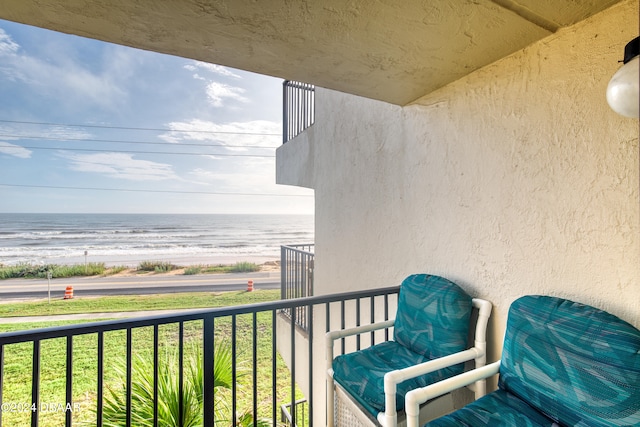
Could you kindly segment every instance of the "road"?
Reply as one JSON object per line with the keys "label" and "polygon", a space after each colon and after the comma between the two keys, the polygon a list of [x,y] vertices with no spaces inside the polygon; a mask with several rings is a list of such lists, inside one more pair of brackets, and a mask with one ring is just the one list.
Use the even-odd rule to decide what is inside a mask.
{"label": "road", "polygon": [[[207,292],[240,290],[247,289],[248,280],[253,280],[255,289],[278,289],[280,285],[280,275],[279,271],[267,272],[219,274],[199,275],[155,275],[112,277],[87,277],[60,279],[51,279],[50,284],[51,298],[62,299],[67,286],[72,286],[74,296],[142,295],[147,294],[189,292]],[[32,299],[47,298],[49,293],[47,279],[11,279],[0,281],[0,301]]]}

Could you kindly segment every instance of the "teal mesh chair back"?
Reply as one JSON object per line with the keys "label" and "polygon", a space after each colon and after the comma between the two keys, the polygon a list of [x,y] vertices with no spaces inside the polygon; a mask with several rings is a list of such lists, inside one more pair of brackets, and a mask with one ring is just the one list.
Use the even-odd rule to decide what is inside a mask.
{"label": "teal mesh chair back", "polygon": [[604,426],[625,426],[640,425],[640,331],[617,317],[598,309],[563,299],[544,296],[526,296],[515,301],[510,308],[500,371],[499,387],[514,394],[534,408],[561,425],[600,427]]}
{"label": "teal mesh chair back", "polygon": [[472,298],[456,284],[444,278],[438,276],[422,274],[416,274],[408,277],[402,282],[399,295],[398,306],[394,328],[394,340],[408,349],[429,359],[441,357],[465,350],[467,346],[468,332],[472,303]]}
{"label": "teal mesh chair back", "polygon": [[[408,276],[401,284],[394,326],[394,341],[383,342],[359,351],[338,356],[331,362],[334,373],[333,378],[358,402],[374,417],[385,409],[384,375],[391,371],[407,368],[440,357],[466,350],[472,300],[457,284],[441,277],[423,274]],[[404,406],[404,396],[410,390],[422,387],[463,372],[464,364],[460,364],[409,379],[397,385],[396,402],[396,410],[402,410]]]}

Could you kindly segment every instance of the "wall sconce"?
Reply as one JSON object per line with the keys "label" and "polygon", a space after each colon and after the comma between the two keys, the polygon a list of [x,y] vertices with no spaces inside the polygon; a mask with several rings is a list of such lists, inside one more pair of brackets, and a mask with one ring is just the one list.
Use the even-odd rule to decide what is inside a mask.
{"label": "wall sconce", "polygon": [[638,118],[640,105],[639,90],[640,76],[639,72],[640,52],[640,37],[636,37],[625,46],[625,52],[623,62],[624,65],[613,75],[608,85],[606,95],[608,104],[617,113],[624,116],[632,118]]}

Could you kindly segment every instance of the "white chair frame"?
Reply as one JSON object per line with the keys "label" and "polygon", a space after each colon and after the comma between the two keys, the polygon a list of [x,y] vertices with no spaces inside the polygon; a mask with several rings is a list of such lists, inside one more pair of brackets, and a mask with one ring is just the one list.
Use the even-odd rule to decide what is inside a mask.
{"label": "white chair frame", "polygon": [[[403,369],[389,372],[384,375],[385,412],[378,414],[377,421],[382,427],[396,427],[398,423],[398,415],[396,409],[396,395],[397,385],[403,381],[461,363],[474,360],[476,369],[485,365],[486,361],[486,332],[488,320],[492,309],[492,304],[488,301],[474,297],[472,303],[474,308],[478,309],[478,316],[475,327],[474,346],[466,350]],[[394,327],[395,319],[347,329],[331,331],[326,334],[327,388],[327,427],[334,427],[334,417],[335,395],[332,366],[334,350],[334,341],[349,336],[357,335],[381,329]],[[468,384],[470,389],[475,393],[475,398],[478,399],[486,394],[486,382],[483,378]]]}
{"label": "white chair frame", "polygon": [[[405,399],[405,409],[407,420],[407,427],[418,427],[422,424],[419,416],[421,404],[428,401],[460,388],[480,381],[484,381],[491,376],[498,374],[500,367],[501,361],[499,360],[488,365],[480,367],[430,385],[423,388],[413,390],[407,393]],[[480,397],[476,395],[476,400]]]}

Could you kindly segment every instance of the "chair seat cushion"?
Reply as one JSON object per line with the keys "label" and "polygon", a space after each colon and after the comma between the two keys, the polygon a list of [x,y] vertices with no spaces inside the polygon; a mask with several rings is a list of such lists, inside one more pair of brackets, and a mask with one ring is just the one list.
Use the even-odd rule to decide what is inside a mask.
{"label": "chair seat cushion", "polygon": [[537,411],[516,396],[503,390],[497,390],[453,413],[430,422],[424,427],[483,427],[487,426],[496,427],[554,427],[554,422]]}
{"label": "chair seat cushion", "polygon": [[[387,341],[360,351],[339,356],[333,360],[334,379],[359,403],[375,417],[385,410],[384,375],[391,371],[404,368],[428,361],[429,359],[410,350],[394,341]],[[465,365],[461,364],[447,368],[408,380],[398,385],[396,397],[396,410],[404,410],[404,395],[412,389],[423,387],[462,372]]]}

